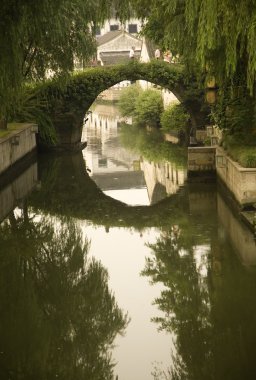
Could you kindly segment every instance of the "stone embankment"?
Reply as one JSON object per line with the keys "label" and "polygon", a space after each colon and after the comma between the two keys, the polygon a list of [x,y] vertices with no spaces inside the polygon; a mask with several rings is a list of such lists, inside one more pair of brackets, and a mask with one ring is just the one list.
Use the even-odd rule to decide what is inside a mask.
{"label": "stone embankment", "polygon": [[26,123],[15,123],[9,124],[7,130],[0,130],[0,175],[1,175],[21,159],[31,152],[36,149],[36,133],[38,132],[38,128],[36,124]]}
{"label": "stone embankment", "polygon": [[195,180],[204,182],[208,180],[210,174],[210,177],[214,176],[225,185],[226,188],[238,204],[241,211],[241,216],[247,224],[256,235],[256,168],[244,168],[230,158],[222,148],[218,146],[211,146],[209,147],[192,147],[188,148],[188,179],[191,181]]}

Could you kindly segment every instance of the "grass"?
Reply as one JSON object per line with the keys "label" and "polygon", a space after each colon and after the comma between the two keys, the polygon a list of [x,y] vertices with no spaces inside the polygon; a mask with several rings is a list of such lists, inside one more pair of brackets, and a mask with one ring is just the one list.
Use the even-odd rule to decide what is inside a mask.
{"label": "grass", "polygon": [[227,152],[232,159],[237,162],[243,167],[248,168],[256,168],[256,146],[230,146],[227,148]]}
{"label": "grass", "polygon": [[9,135],[11,132],[16,131],[17,131],[24,128],[24,125],[27,123],[8,123],[7,125],[7,129],[0,129],[0,138],[3,138]]}
{"label": "grass", "polygon": [[247,168],[256,168],[256,145],[255,134],[249,133],[245,135],[240,133],[235,135],[227,135],[225,136],[222,144],[227,153],[235,162],[239,163],[242,167]]}
{"label": "grass", "polygon": [[9,131],[7,130],[0,130],[0,138],[2,138],[8,135],[9,133]]}

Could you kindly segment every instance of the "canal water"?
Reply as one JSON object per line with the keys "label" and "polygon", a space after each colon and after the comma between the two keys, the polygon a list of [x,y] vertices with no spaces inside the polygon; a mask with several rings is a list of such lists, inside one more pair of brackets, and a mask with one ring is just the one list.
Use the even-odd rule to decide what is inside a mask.
{"label": "canal water", "polygon": [[240,219],[225,191],[217,184],[187,184],[186,151],[164,141],[158,131],[148,131],[123,122],[114,104],[98,103],[93,108],[84,126],[83,137],[88,143],[83,152],[41,155],[20,169],[14,180],[2,180],[0,192],[0,379],[15,379],[158,380],[180,379],[185,380],[236,380],[256,378],[256,247],[254,237]]}

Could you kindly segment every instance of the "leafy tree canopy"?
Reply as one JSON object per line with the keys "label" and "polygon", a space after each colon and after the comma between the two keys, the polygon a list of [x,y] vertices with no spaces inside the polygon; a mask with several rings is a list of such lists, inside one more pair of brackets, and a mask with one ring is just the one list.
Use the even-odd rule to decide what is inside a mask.
{"label": "leafy tree canopy", "polygon": [[0,58],[0,115],[4,116],[13,105],[17,90],[26,79],[43,79],[47,71],[57,74],[69,71],[73,66],[73,57],[87,59],[91,57],[95,51],[94,27],[100,24],[109,16],[115,1],[107,0],[43,0],[39,1],[27,0],[1,0],[0,42],[1,53]]}
{"label": "leafy tree canopy", "polygon": [[256,0],[148,0],[131,0],[130,2],[139,16],[148,19],[145,28],[145,34],[162,46],[180,54],[189,65],[195,65],[204,71],[206,70],[217,78],[220,83],[235,76],[238,71],[245,73],[245,78],[248,88],[253,89],[256,77],[256,52],[255,48],[256,34]]}
{"label": "leafy tree canopy", "polygon": [[169,132],[173,130],[179,131],[182,130],[186,131],[187,123],[188,125],[189,115],[181,104],[170,104],[164,112],[162,113],[161,118],[161,125],[164,131]]}
{"label": "leafy tree canopy", "polygon": [[136,104],[138,98],[142,91],[141,87],[137,85],[132,85],[130,86],[129,86],[123,90],[122,91],[120,97],[118,101],[118,107],[121,113],[121,115],[125,117],[134,116],[135,112]]}

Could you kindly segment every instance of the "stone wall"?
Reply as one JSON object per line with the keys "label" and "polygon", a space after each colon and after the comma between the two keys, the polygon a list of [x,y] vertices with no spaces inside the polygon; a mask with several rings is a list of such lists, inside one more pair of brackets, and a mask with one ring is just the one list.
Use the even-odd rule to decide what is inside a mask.
{"label": "stone wall", "polygon": [[36,124],[27,124],[16,124],[15,129],[11,129],[5,137],[0,138],[0,175],[9,168],[20,159],[30,152],[36,148],[36,137],[35,135],[38,130]]}
{"label": "stone wall", "polygon": [[214,147],[189,147],[188,150],[188,174],[202,174],[202,175],[206,172],[215,172],[215,152],[216,148]]}
{"label": "stone wall", "polygon": [[244,168],[232,160],[221,147],[217,146],[213,147],[188,147],[188,177],[191,178],[195,177],[200,178],[205,178],[209,172],[217,175],[220,178],[227,188],[233,195],[240,206],[252,205],[252,204],[256,203],[256,168]]}
{"label": "stone wall", "polygon": [[179,142],[179,138],[177,133],[175,134],[174,132],[173,134],[169,133],[165,133],[164,136],[166,141],[170,142],[174,144],[178,144]]}
{"label": "stone wall", "polygon": [[113,101],[119,100],[121,95],[122,87],[114,87],[114,86],[104,91],[100,94],[100,98],[104,100]]}
{"label": "stone wall", "polygon": [[216,149],[216,169],[218,176],[232,193],[240,205],[244,206],[247,204],[251,204],[256,203],[256,168],[244,168],[227,156],[225,152],[222,148],[218,147]]}
{"label": "stone wall", "polygon": [[252,232],[248,229],[246,225],[239,220],[236,216],[232,214],[231,210],[226,203],[219,193],[217,199],[218,215],[219,219],[221,223],[225,229],[221,229],[222,239],[226,238],[225,237],[225,233],[228,233],[233,248],[237,253],[239,257],[243,264],[248,266],[256,264],[256,253],[254,236]]}

